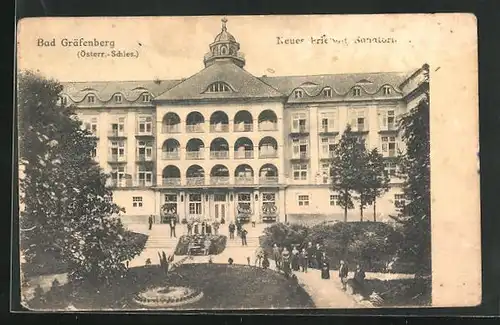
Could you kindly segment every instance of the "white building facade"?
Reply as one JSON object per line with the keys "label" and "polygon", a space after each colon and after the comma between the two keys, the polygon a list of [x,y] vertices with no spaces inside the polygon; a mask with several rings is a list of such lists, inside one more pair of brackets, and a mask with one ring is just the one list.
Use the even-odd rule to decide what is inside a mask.
{"label": "white building facade", "polygon": [[[393,176],[396,170],[395,158],[399,149],[404,149],[397,127],[397,118],[416,104],[421,92],[418,81],[426,70],[426,66],[409,72],[334,74],[307,76],[256,77],[244,70],[245,60],[234,37],[228,32],[224,22],[221,31],[216,37],[204,59],[205,68],[187,79],[177,80],[94,82],[65,83],[62,98],[64,103],[75,105],[80,118],[97,139],[97,146],[93,154],[103,169],[111,175],[110,185],[113,189],[113,201],[126,209],[123,218],[131,222],[147,222],[149,215],[160,216],[162,208],[177,213],[181,219],[202,218],[232,220],[239,215],[247,215],[256,221],[315,220],[343,220],[343,209],[339,206],[328,177],[332,147],[348,124],[362,137],[369,148],[377,147],[386,158],[386,172]],[[391,176],[391,189],[376,202],[380,216],[392,214],[403,199],[400,180]],[[359,210],[350,210],[349,220],[359,220]],[[368,211],[365,219],[372,219]]]}

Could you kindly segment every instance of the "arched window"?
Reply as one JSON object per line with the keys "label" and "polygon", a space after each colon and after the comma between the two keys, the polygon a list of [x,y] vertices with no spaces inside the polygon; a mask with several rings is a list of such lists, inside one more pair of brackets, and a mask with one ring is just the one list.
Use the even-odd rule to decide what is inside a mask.
{"label": "arched window", "polygon": [[210,93],[223,92],[231,92],[232,90],[230,86],[226,83],[222,82],[215,82],[208,86],[206,92]]}

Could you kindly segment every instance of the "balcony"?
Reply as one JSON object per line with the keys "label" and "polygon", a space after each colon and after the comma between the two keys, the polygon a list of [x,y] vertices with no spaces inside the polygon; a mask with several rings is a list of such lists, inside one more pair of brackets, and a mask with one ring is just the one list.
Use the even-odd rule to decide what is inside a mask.
{"label": "balcony", "polygon": [[108,137],[115,138],[126,138],[127,136],[125,132],[126,131],[114,130],[109,130],[108,133]]}
{"label": "balcony", "polygon": [[291,159],[309,159],[309,153],[307,152],[301,152],[298,154],[293,154]]}
{"label": "balcony", "polygon": [[136,161],[139,162],[152,162],[153,160],[152,156],[150,155],[137,155],[136,157]]}
{"label": "balcony", "polygon": [[356,124],[358,125],[354,125],[351,130],[352,132],[356,132],[360,133],[369,132],[368,125],[364,124]]}
{"label": "balcony", "polygon": [[253,124],[247,123],[239,123],[234,125],[234,132],[252,132],[253,130]]}
{"label": "balcony", "polygon": [[186,125],[186,132],[189,133],[203,133],[204,131],[203,124],[193,124],[191,125]]}
{"label": "balcony", "polygon": [[162,186],[172,187],[176,187],[181,185],[181,179],[179,178],[163,178],[162,181]]}
{"label": "balcony", "polygon": [[235,177],[235,184],[236,184],[245,185],[243,184],[249,185],[254,184],[254,177],[252,176],[237,176],[239,177]]}
{"label": "balcony", "polygon": [[162,132],[163,134],[176,133],[180,133],[181,127],[180,129],[180,124],[175,124],[173,125],[162,125]]}
{"label": "balcony", "polygon": [[203,160],[204,158],[204,151],[187,151],[186,154],[186,160]]}
{"label": "balcony", "polygon": [[324,134],[335,134],[339,133],[338,131],[333,128],[335,127],[321,126],[319,129],[319,133]]}
{"label": "balcony", "polygon": [[389,132],[398,131],[398,129],[395,123],[389,123],[385,126],[380,126],[379,130],[381,131],[379,132]]}
{"label": "balcony", "polygon": [[123,179],[119,180],[113,179],[115,180],[111,180],[110,186],[116,188],[138,187],[149,187],[153,186],[153,182],[149,180],[141,179],[135,179],[137,180],[129,179]]}
{"label": "balcony", "polygon": [[261,131],[277,131],[278,129],[278,124],[276,123],[270,124],[272,123],[263,123],[258,125],[258,130]]}
{"label": "balcony", "polygon": [[210,127],[210,132],[213,133],[225,132],[229,132],[229,124],[211,124]]}
{"label": "balcony", "polygon": [[330,151],[328,152],[325,153],[324,151],[321,155],[321,159],[330,159],[334,158],[334,153],[333,151]]}
{"label": "balcony", "polygon": [[108,156],[108,162],[111,163],[125,163],[126,161],[126,157],[124,154],[123,156],[117,155],[112,155]]}
{"label": "balcony", "polygon": [[229,184],[229,176],[213,176],[211,177],[210,178],[210,184],[213,185],[225,185]]}
{"label": "balcony", "polygon": [[187,177],[186,180],[186,184],[190,186],[201,186],[205,185],[205,178],[203,177]]}
{"label": "balcony", "polygon": [[266,176],[264,177],[260,177],[259,180],[259,184],[264,184],[262,185],[271,184],[278,184],[278,176]]}
{"label": "balcony", "polygon": [[254,151],[252,150],[248,150],[246,151],[235,151],[234,154],[234,158],[237,159],[253,159],[254,157]]}
{"label": "balcony", "polygon": [[165,160],[176,160],[180,159],[180,153],[177,151],[173,151],[169,152],[165,151],[166,152],[162,152],[162,159]]}
{"label": "balcony", "polygon": [[210,159],[216,160],[219,159],[229,159],[229,151],[210,151]]}
{"label": "balcony", "polygon": [[152,128],[150,127],[147,129],[146,129],[142,127],[137,127],[136,132],[136,136],[141,137],[141,136],[148,137],[152,137],[154,135],[153,132]]}
{"label": "balcony", "polygon": [[276,151],[272,152],[259,152],[259,158],[263,159],[272,158],[277,158],[278,156],[278,152]]}
{"label": "balcony", "polygon": [[309,133],[309,126],[305,125],[300,125],[297,127],[292,127],[291,132],[291,133],[296,134],[305,134]]}

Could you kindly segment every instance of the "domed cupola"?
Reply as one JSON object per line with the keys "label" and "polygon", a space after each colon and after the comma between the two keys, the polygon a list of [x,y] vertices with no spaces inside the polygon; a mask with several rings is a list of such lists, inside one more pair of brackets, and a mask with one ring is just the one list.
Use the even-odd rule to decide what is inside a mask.
{"label": "domed cupola", "polygon": [[205,67],[207,67],[218,61],[230,61],[242,68],[245,64],[245,60],[243,54],[239,52],[240,46],[236,40],[233,35],[228,32],[226,27],[227,19],[223,17],[222,22],[222,31],[215,37],[214,41],[210,46],[210,51],[205,55],[204,60]]}

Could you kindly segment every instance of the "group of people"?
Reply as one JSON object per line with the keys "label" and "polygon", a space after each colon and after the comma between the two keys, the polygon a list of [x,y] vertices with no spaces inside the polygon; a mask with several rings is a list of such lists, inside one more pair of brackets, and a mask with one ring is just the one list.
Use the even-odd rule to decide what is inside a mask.
{"label": "group of people", "polygon": [[229,234],[229,238],[231,239],[235,239],[235,231],[240,238],[241,238],[242,242],[242,246],[247,246],[247,239],[248,231],[244,228],[242,223],[237,221],[235,224],[232,220],[228,226]]}
{"label": "group of people", "polygon": [[[275,263],[276,269],[283,271],[285,275],[289,276],[294,271],[307,272],[309,268],[320,270],[321,278],[324,279],[330,279],[330,260],[323,249],[320,244],[313,245],[310,241],[305,247],[299,248],[298,245],[291,245],[292,247],[291,251],[286,247],[281,248],[276,244],[273,245],[272,252],[272,257]],[[358,264],[354,273],[354,276],[352,280],[356,290],[361,291],[364,285],[365,273],[360,264]],[[348,265],[344,260],[339,260],[338,274],[341,281],[343,290],[346,290],[347,281],[349,272]],[[255,260],[259,260],[258,256]]]}
{"label": "group of people", "polygon": [[200,235],[198,234],[205,235],[205,234],[209,235],[213,234],[218,235],[219,223],[216,221],[211,222],[207,221],[201,221],[203,222],[195,221],[188,221],[186,225],[187,227],[187,235],[190,236],[194,234],[195,235]]}

